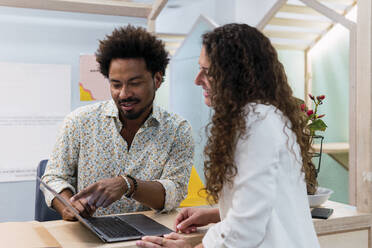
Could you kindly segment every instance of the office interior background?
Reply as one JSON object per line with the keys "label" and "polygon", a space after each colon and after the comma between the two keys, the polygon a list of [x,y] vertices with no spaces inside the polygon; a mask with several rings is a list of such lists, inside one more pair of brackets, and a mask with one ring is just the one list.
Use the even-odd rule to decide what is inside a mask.
{"label": "office interior background", "polygon": [[[52,11],[6,7],[0,7],[0,61],[37,64],[64,64],[71,65],[71,110],[92,102],[80,102],[79,89],[79,55],[84,54],[94,54],[97,48],[99,39],[112,32],[114,28],[129,24],[146,27],[146,19],[125,17]],[[349,32],[343,27],[337,25],[311,50],[313,86],[313,95],[326,95],[325,104],[321,106],[320,113],[327,114],[324,118],[328,126],[324,134],[326,142],[348,142],[348,108],[349,98],[348,94],[349,72]],[[232,22],[246,23],[255,27],[276,1],[268,0],[169,0],[156,21],[156,33],[183,34],[187,40],[188,35],[199,36],[197,24],[201,14],[215,25],[221,25]],[[190,48],[181,45],[169,67],[165,81],[157,93],[156,103],[166,109],[181,113],[200,114],[206,121],[210,113],[203,104],[201,90],[192,84],[198,69],[198,54],[191,52],[189,57],[179,56]],[[26,221],[34,219],[35,181],[24,181],[20,182],[0,182],[0,222],[11,221]],[[330,199],[348,204],[348,170],[326,154],[323,154],[321,171],[319,175],[319,185],[335,190]],[[285,67],[289,81],[296,97],[304,99],[304,55],[303,51],[287,50],[278,50],[279,57]],[[204,180],[201,165],[201,152],[204,132],[199,125],[195,134],[197,145],[196,169],[200,177]],[[178,88],[172,85],[174,81],[181,85],[188,85],[184,96],[190,95],[188,104],[180,104],[176,101],[181,95],[177,96]],[[351,11],[349,18],[355,19],[355,11]],[[193,46],[197,47],[201,45],[194,41]],[[22,150],[18,153],[22,157]]]}

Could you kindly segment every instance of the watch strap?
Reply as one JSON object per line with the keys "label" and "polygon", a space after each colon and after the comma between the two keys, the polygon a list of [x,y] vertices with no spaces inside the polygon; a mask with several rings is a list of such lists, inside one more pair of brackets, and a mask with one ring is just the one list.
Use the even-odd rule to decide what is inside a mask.
{"label": "watch strap", "polygon": [[126,182],[127,188],[126,193],[125,191],[124,196],[127,196],[129,193],[130,195],[130,193],[132,189],[132,187],[128,179],[125,175],[120,175],[124,180]]}

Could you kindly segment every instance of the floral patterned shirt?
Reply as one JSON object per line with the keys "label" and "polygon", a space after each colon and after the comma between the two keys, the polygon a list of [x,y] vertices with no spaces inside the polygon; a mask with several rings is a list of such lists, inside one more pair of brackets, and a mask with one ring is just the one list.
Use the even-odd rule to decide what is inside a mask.
{"label": "floral patterned shirt", "polygon": [[[119,133],[123,126],[119,118],[118,110],[113,100],[110,100],[78,108],[66,117],[62,126],[42,180],[58,192],[68,188],[74,193],[102,179],[124,174],[128,174],[140,180],[149,180],[161,182],[165,190],[165,203],[163,211],[168,211],[177,207],[187,194],[187,186],[193,161],[194,146],[191,127],[187,121],[174,114],[169,113],[156,106],[153,107],[153,111],[136,134],[129,150],[126,142]],[[149,209],[133,199],[128,199],[123,197],[106,208],[97,209],[95,216],[147,210]],[[54,196],[45,190],[44,191],[46,201],[49,207]]]}

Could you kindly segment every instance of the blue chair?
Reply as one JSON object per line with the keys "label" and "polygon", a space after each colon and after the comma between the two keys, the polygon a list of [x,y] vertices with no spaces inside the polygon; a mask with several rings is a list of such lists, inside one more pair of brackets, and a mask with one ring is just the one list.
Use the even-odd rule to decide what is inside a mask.
{"label": "blue chair", "polygon": [[[34,219],[37,221],[47,221],[63,219],[59,213],[52,209],[48,207],[45,201],[44,195],[42,191],[40,189],[40,183],[36,182],[36,187],[35,208],[35,215]],[[39,164],[37,168],[37,176],[41,178],[45,171],[45,170],[48,160],[42,160]]]}

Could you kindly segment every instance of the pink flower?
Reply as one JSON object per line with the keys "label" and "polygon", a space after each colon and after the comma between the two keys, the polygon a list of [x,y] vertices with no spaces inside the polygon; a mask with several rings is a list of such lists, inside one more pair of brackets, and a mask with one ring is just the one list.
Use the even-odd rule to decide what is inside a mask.
{"label": "pink flower", "polygon": [[321,95],[316,97],[318,98],[316,99],[320,100],[320,101],[325,99],[325,95]]}
{"label": "pink flower", "polygon": [[310,99],[314,100],[314,96],[311,94],[309,94]]}
{"label": "pink flower", "polygon": [[308,110],[307,113],[308,116],[310,116],[314,113],[313,110]]}
{"label": "pink flower", "polygon": [[306,106],[305,104],[301,104],[301,111],[305,112]]}

